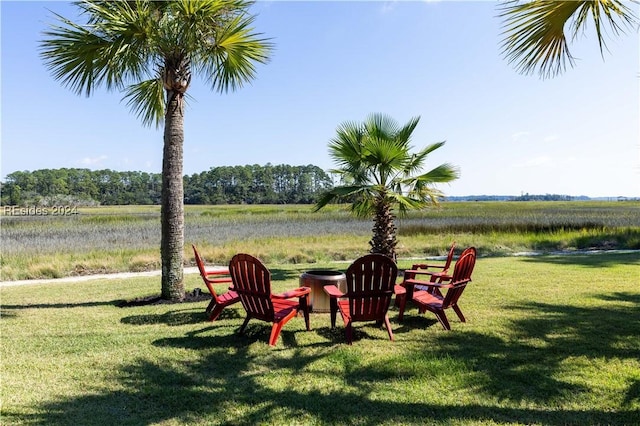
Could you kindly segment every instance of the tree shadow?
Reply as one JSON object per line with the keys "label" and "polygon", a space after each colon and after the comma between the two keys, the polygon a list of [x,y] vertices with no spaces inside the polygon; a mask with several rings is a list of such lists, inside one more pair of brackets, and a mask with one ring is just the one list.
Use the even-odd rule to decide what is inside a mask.
{"label": "tree shadow", "polygon": [[[270,325],[257,322],[241,337],[236,332],[213,336],[206,333],[216,327],[228,327],[229,323],[212,323],[179,337],[160,338],[153,342],[153,346],[184,349],[192,352],[192,361],[178,365],[169,361],[136,359],[114,374],[108,389],[96,390],[78,397],[41,403],[31,414],[3,411],[5,422],[39,425],[114,424],[125,425],[173,423],[186,424],[271,424],[285,416],[293,423],[376,425],[398,423],[410,424],[449,423],[507,423],[555,425],[580,424],[640,424],[638,407],[639,381],[632,382],[627,389],[623,408],[599,409],[559,409],[576,394],[590,392],[586,387],[558,379],[564,361],[573,357],[637,359],[638,347],[631,342],[637,337],[640,296],[632,293],[598,294],[601,300],[612,300],[605,313],[601,307],[571,306],[534,302],[515,305],[508,308],[524,312],[511,325],[509,336],[465,330],[439,334],[422,346],[421,355],[408,364],[405,355],[395,355],[369,360],[344,344],[344,329],[323,327],[313,331],[327,338],[312,351],[298,342],[307,331],[296,327],[282,330],[283,344],[273,348],[251,344],[258,341],[267,343]],[[488,397],[487,403],[440,403],[435,399],[409,401],[380,398],[380,391],[389,380],[408,380],[430,367],[433,383],[445,382],[452,372],[427,365],[434,359],[450,359],[470,373],[455,378],[463,381],[459,389]],[[335,381],[336,370],[344,378],[344,386],[323,387],[322,383]],[[284,378],[277,386],[265,382],[264,375]],[[304,373],[314,381],[301,386],[298,378]],[[434,322],[409,319],[409,326]],[[327,369],[325,360],[336,368]]]}
{"label": "tree shadow", "polygon": [[[122,324],[137,325],[163,324],[170,326],[179,326],[193,324],[200,324],[208,321],[208,316],[205,311],[204,307],[200,308],[189,308],[172,310],[159,314],[152,314],[134,315],[121,318]],[[221,312],[217,321],[228,319],[238,319],[244,316],[236,309],[228,307]]]}
{"label": "tree shadow", "polygon": [[529,263],[547,263],[557,265],[578,265],[586,267],[601,268],[610,267],[622,264],[633,265],[640,265],[640,251],[629,253],[616,253],[614,256],[612,253],[594,254],[570,253],[559,255],[545,255],[528,257],[522,260]]}

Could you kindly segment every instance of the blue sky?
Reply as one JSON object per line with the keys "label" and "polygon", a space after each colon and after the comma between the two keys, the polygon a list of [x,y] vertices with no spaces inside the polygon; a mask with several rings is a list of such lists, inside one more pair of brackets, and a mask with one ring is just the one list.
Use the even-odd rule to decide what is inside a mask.
{"label": "blue sky", "polygon": [[[411,142],[415,149],[446,139],[446,145],[429,156],[428,169],[446,161],[460,167],[461,179],[440,187],[447,195],[479,195],[560,194],[597,196],[640,196],[640,46],[637,32],[606,40],[609,50],[602,58],[592,31],[588,31],[570,46],[578,64],[559,76],[548,80],[518,74],[500,54],[500,26],[495,2],[418,1],[410,2],[316,2],[260,1],[254,6],[256,30],[273,39],[276,48],[269,63],[258,67],[257,79],[235,92],[222,95],[210,90],[207,84],[196,79],[189,92],[192,98],[185,113],[184,174],[198,173],[217,166],[255,164],[316,165],[326,170],[334,167],[326,147],[342,121],[362,121],[373,111],[388,114],[403,124],[416,115],[422,117]],[[38,43],[47,24],[54,22],[50,10],[72,18],[76,9],[66,2],[1,2],[1,177],[18,170],[71,167],[160,172],[162,157],[162,129],[144,128],[121,100],[122,94],[99,90],[91,97],[78,96],[53,79],[38,56]]]}

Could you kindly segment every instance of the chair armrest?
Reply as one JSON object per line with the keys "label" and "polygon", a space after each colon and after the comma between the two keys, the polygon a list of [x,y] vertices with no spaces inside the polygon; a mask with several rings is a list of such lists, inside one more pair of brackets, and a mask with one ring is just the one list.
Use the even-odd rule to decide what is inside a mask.
{"label": "chair armrest", "polygon": [[230,273],[229,269],[227,268],[222,268],[218,269],[210,270],[205,270],[205,273],[207,276],[212,275],[229,275]]}
{"label": "chair armrest", "polygon": [[323,287],[324,292],[328,294],[330,297],[341,298],[339,297],[343,297],[347,294],[342,292],[341,292],[337,286],[333,285],[328,285]]}
{"label": "chair armrest", "polygon": [[405,270],[404,275],[405,273],[405,277],[408,274],[421,275],[436,276],[443,279],[448,280],[452,279],[450,278],[452,277],[443,272],[434,272],[425,270],[415,269],[411,269],[409,270]]}
{"label": "chair armrest", "polygon": [[415,275],[419,274],[424,275],[429,275],[438,274],[441,272],[434,272],[423,269],[409,269],[404,271],[404,275],[411,274]]}
{"label": "chair armrest", "polygon": [[276,294],[272,294],[272,298],[281,299],[287,299],[297,297],[301,297],[309,294],[312,288],[308,287],[300,287],[295,289],[289,290],[283,293]]}
{"label": "chair armrest", "polygon": [[413,279],[410,279],[405,281],[406,284],[413,285],[417,285],[430,287],[445,288],[450,288],[454,286],[453,284],[447,284],[432,282]]}
{"label": "chair armrest", "polygon": [[206,280],[213,284],[226,283],[231,283],[232,281],[231,277],[211,278],[210,279],[208,274]]}
{"label": "chair armrest", "polygon": [[422,264],[414,264],[411,269],[414,270],[419,269],[417,268],[426,269],[433,268],[440,269],[444,269],[444,265],[440,265]]}

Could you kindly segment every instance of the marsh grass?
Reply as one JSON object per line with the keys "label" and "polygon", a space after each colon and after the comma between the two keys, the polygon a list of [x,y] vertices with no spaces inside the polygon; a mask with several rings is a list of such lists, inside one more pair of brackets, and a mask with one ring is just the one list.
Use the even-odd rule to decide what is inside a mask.
{"label": "marsh grass", "polygon": [[[400,258],[420,258],[445,254],[452,241],[457,241],[461,247],[474,245],[485,255],[508,255],[520,252],[597,249],[640,249],[640,202],[483,202],[479,203],[443,203],[441,207],[413,213],[397,221],[399,238],[397,253]],[[66,217],[54,216],[2,216],[0,265],[2,269],[1,280],[48,278],[97,273],[150,270],[159,268],[160,223],[158,206],[79,207],[79,214]],[[326,210],[314,214],[309,205],[238,205],[234,206],[185,206],[185,265],[194,265],[190,245],[195,244],[204,251],[207,261],[225,265],[236,252],[253,252],[268,262],[294,264],[353,259],[368,251],[372,222],[353,218],[345,206],[331,206]]]}
{"label": "marsh grass", "polygon": [[[157,293],[158,278],[143,278],[1,288],[2,425],[140,425],[291,424],[574,425],[631,425],[640,423],[640,329],[639,254],[612,254],[478,259],[471,284],[460,301],[468,323],[450,316],[453,330],[445,333],[432,315],[418,315],[414,308],[407,311],[403,324],[398,323],[395,308],[390,313],[396,341],[390,343],[383,328],[364,323],[356,323],[353,346],[345,345],[342,325],[331,331],[328,314],[312,314],[312,332],[305,332],[302,318],[294,318],[284,328],[276,348],[268,347],[268,324],[251,320],[245,336],[236,335],[244,316],[239,304],[225,310],[218,322],[205,321],[205,302],[119,308],[119,302]],[[315,265],[270,264],[275,292],[298,285],[299,274]],[[203,287],[198,275],[187,275],[187,288]],[[344,270],[346,263],[322,263],[322,267]],[[406,268],[410,262],[402,261],[399,267]]]}

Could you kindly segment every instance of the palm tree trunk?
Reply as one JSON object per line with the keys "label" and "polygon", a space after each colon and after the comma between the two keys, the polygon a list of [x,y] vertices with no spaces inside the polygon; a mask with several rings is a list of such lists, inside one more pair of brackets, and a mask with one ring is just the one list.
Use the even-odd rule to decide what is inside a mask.
{"label": "palm tree trunk", "polygon": [[395,248],[397,244],[396,233],[396,228],[394,222],[394,216],[392,212],[391,205],[386,201],[384,195],[376,200],[376,211],[374,219],[373,237],[370,242],[371,248],[370,253],[379,253],[387,256],[396,261],[396,256]]}
{"label": "palm tree trunk", "polygon": [[162,179],[161,222],[162,294],[162,298],[170,300],[183,300],[185,296],[183,277],[184,233],[183,178],[183,158],[184,124],[181,96],[174,96],[172,91],[167,91],[167,107],[165,115],[164,145],[163,154]]}

